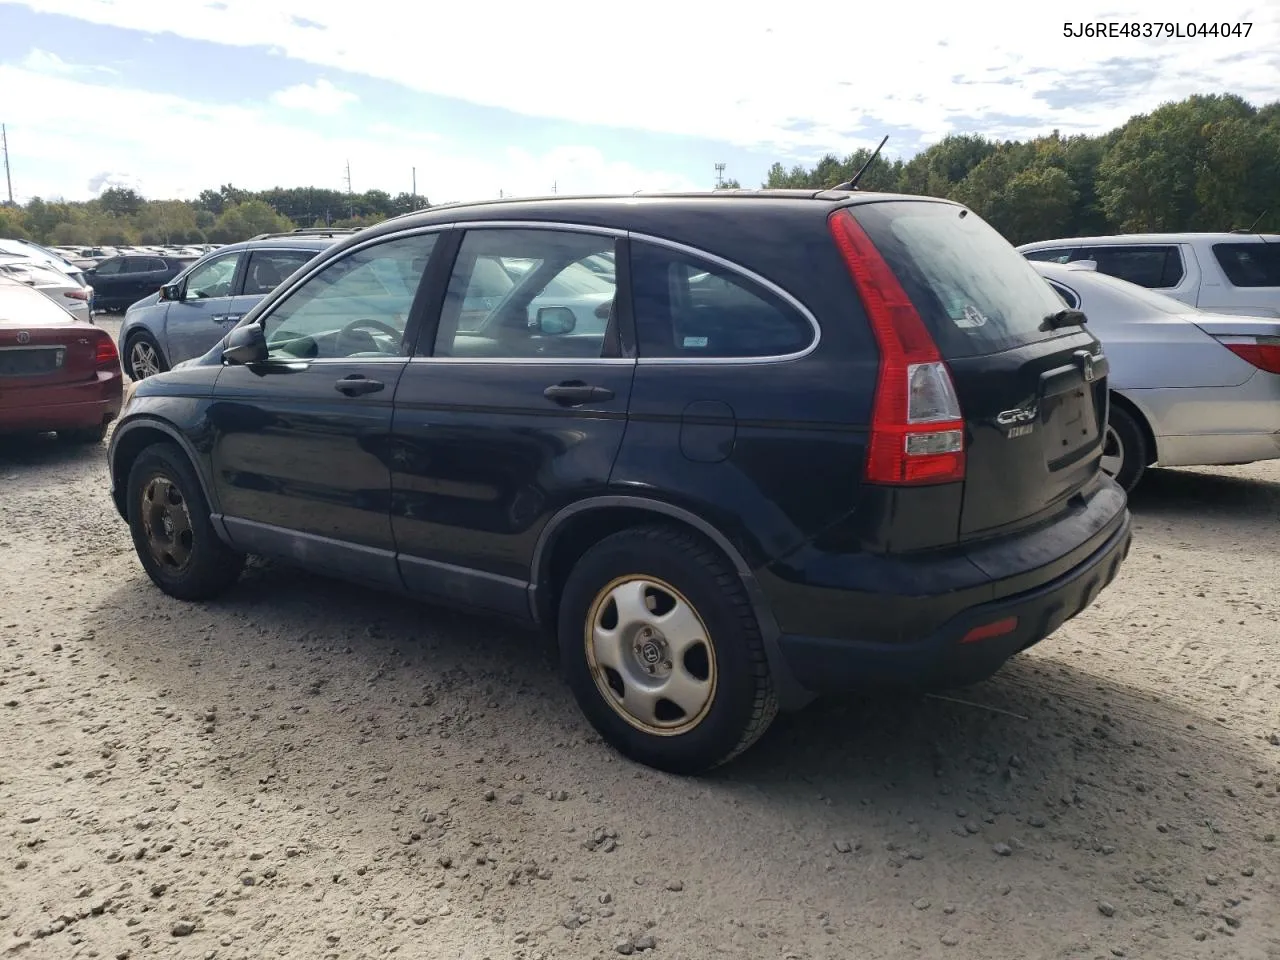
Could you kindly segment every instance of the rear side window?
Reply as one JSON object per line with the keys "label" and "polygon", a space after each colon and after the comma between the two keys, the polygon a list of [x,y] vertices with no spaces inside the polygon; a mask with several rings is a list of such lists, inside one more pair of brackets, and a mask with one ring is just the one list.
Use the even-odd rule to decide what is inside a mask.
{"label": "rear side window", "polygon": [[287,278],[316,255],[314,251],[278,250],[256,250],[251,253],[242,291],[246,295],[264,295],[274,289]]}
{"label": "rear side window", "polygon": [[1088,258],[1095,261],[1099,272],[1152,289],[1173,288],[1181,282],[1185,274],[1182,259],[1178,248],[1172,245],[1124,246],[1099,246],[1091,249]]}
{"label": "rear side window", "polygon": [[636,241],[631,244],[631,275],[639,357],[644,358],[747,358],[781,356],[801,352],[813,342],[815,329],[803,315],[777,295],[729,269],[657,245]]}
{"label": "rear side window", "polygon": [[1039,262],[1046,262],[1064,264],[1080,258],[1074,256],[1075,248],[1051,248],[1025,252],[1024,255],[1026,259]]}
{"label": "rear side window", "polygon": [[1237,287],[1280,287],[1280,244],[1258,242],[1254,243],[1231,243],[1215,244],[1212,251],[1231,284]]}
{"label": "rear side window", "polygon": [[893,201],[857,205],[849,208],[900,281],[945,357],[956,358],[995,353],[1054,335],[1043,329],[1045,318],[1064,309],[1061,300],[1024,257],[993,228],[971,211],[950,204],[920,201]]}
{"label": "rear side window", "polygon": [[1065,304],[1070,308],[1075,309],[1079,307],[1079,298],[1069,289],[1056,283],[1049,281],[1051,287],[1062,299]]}

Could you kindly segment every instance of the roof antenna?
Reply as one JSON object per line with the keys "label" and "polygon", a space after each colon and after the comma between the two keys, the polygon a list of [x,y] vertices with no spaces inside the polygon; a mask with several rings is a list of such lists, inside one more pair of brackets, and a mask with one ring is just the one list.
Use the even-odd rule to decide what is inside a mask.
{"label": "roof antenna", "polygon": [[1255,232],[1255,229],[1270,210],[1264,210],[1255,220],[1246,231],[1251,234]]}
{"label": "roof antenna", "polygon": [[868,159],[853,177],[849,180],[838,184],[830,188],[832,190],[855,190],[859,181],[871,164],[879,155],[884,145],[888,139],[888,135],[885,135],[875,150]]}

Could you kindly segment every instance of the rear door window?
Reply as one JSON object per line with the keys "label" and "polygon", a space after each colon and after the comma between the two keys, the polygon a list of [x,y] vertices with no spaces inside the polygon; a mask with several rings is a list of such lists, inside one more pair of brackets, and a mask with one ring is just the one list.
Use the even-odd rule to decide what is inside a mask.
{"label": "rear door window", "polygon": [[267,249],[252,251],[243,286],[243,294],[259,296],[267,294],[317,254],[313,251]]}
{"label": "rear door window", "polygon": [[993,228],[970,210],[947,203],[920,201],[891,201],[854,205],[850,210],[893,270],[946,358],[956,358],[991,354],[1057,335],[1047,329],[1044,319],[1064,309],[1061,300],[1025,258]]}
{"label": "rear door window", "polygon": [[1095,261],[1099,272],[1152,289],[1175,288],[1183,279],[1185,272],[1180,252],[1175,245],[1155,245],[1133,246],[1108,245],[1090,248],[1087,258]]}
{"label": "rear door window", "polygon": [[803,351],[813,342],[815,332],[808,319],[780,297],[737,272],[661,246],[635,241],[631,248],[631,275],[639,357],[644,358],[749,358],[785,356]]}
{"label": "rear door window", "polygon": [[1213,245],[1214,255],[1230,283],[1237,287],[1280,287],[1280,244],[1261,242],[1251,243],[1223,243]]}

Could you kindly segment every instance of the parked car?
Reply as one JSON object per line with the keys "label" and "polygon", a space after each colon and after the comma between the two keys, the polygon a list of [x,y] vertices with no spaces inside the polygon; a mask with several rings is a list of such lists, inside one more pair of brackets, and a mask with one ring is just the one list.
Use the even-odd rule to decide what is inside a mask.
{"label": "parked car", "polygon": [[[108,451],[112,495],[149,577],[167,594],[192,601],[215,597],[235,583],[247,553],[270,555],[335,576],[539,625],[558,640],[565,675],[585,714],[610,744],[644,763],[679,772],[702,771],[747,749],[781,709],[797,708],[819,693],[892,686],[936,688],[979,681],[1089,605],[1118,572],[1131,538],[1124,491],[1099,470],[1108,399],[1108,363],[1097,340],[1014,249],[974,213],[949,201],[841,191],[763,191],[657,197],[491,202],[423,211],[392,219],[335,244],[267,296],[205,357],[137,384]],[[554,281],[590,260],[616,263],[614,308],[602,330],[579,331],[545,292]],[[528,267],[474,329],[462,326],[483,261],[528,261]]]}
{"label": "parked car", "polygon": [[87,272],[88,283],[94,288],[97,307],[103,311],[124,309],[157,290],[182,272],[190,263],[189,259],[154,255],[126,255],[105,259]]}
{"label": "parked car", "polygon": [[207,352],[268,292],[339,238],[354,232],[340,230],[324,234],[287,234],[228,245],[197,260],[162,289],[134,303],[127,312],[119,332],[126,373],[134,380],[140,380]]}
{"label": "parked car", "polygon": [[88,287],[82,287],[64,273],[60,273],[42,260],[27,260],[0,254],[0,276],[37,289],[77,319],[91,324],[93,317],[93,290]]}
{"label": "parked car", "polygon": [[65,258],[40,245],[28,240],[0,238],[0,254],[41,261],[76,281],[80,286],[88,286],[85,271]]}
{"label": "parked car", "polygon": [[1237,232],[1127,235],[1043,241],[1017,247],[1031,261],[1062,263],[1092,260],[1098,271],[1164,294],[1201,309],[1218,313],[1280,317],[1280,235],[1262,235]]}
{"label": "parked car", "polygon": [[1127,490],[1134,490],[1148,466],[1191,466],[1241,464],[1280,458],[1280,318],[1258,318],[1206,312],[1166,296],[1101,273],[1086,262],[1063,265],[1036,262],[1034,266],[1070,308],[1084,311],[1090,328],[1103,344],[1111,365],[1111,403],[1102,467]]}
{"label": "parked car", "polygon": [[108,425],[121,411],[123,381],[116,346],[106,331],[72,315],[44,294],[27,285],[0,275],[0,434],[54,432],[73,442],[97,443],[102,440]]}

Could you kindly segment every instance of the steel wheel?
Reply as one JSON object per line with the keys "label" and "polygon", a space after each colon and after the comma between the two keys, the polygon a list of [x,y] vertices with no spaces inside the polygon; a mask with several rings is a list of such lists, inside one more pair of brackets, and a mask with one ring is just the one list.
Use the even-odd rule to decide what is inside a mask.
{"label": "steel wheel", "polygon": [[704,719],[714,699],[717,681],[716,653],[709,632],[692,604],[674,586],[653,577],[626,576],[613,580],[597,593],[586,619],[584,635],[588,664],[602,697],[620,717],[643,732],[661,736],[672,736],[689,732]]}
{"label": "steel wheel", "polygon": [[129,354],[130,374],[133,379],[138,380],[153,376],[162,372],[158,351],[154,345],[142,338],[134,339],[130,349]]}
{"label": "steel wheel", "polygon": [[1100,463],[1101,469],[1109,476],[1114,478],[1119,475],[1124,466],[1126,452],[1124,443],[1120,435],[1112,425],[1108,424],[1104,437],[1103,451]]}
{"label": "steel wheel", "polygon": [[152,556],[161,567],[173,573],[181,573],[191,561],[193,540],[192,521],[186,501],[178,487],[166,476],[153,476],[141,489],[141,517],[147,545]]}

